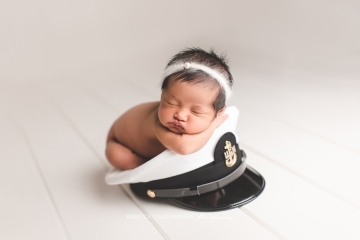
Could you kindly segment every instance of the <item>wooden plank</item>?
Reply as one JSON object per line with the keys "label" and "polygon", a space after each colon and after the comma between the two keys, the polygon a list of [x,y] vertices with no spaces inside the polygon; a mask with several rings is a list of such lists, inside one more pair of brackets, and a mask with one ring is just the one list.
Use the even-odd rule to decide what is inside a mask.
{"label": "wooden plank", "polygon": [[245,110],[241,110],[240,115],[239,124],[237,130],[241,141],[248,147],[272,160],[275,163],[282,166],[318,186],[360,209],[360,193],[354,189],[360,189],[360,177],[357,170],[360,168],[359,154],[323,140],[288,126],[282,124],[275,120]]}
{"label": "wooden plank", "polygon": [[57,213],[56,207],[49,194],[38,170],[24,135],[21,132],[8,117],[0,116],[0,177],[0,188],[1,192],[0,203],[0,239],[7,239],[17,240],[26,239],[67,239],[66,231]]}
{"label": "wooden plank", "polygon": [[[238,210],[212,213],[199,213],[186,210],[172,204],[169,200],[159,201],[146,201],[133,196],[132,192],[126,188],[128,193],[141,208],[145,216],[149,216],[162,230],[166,236],[172,239],[182,239],[196,236],[203,238],[213,238],[214,236],[233,239],[238,237],[239,232],[241,232],[241,236],[250,239],[278,239],[275,235],[264,228],[243,212]],[[48,89],[66,114],[72,121],[91,144],[96,144],[96,140],[91,140],[92,137],[97,137],[90,132],[94,131],[90,124],[81,124],[83,116],[80,115],[84,114],[88,116],[88,121],[92,121],[100,126],[106,125],[105,123],[112,114],[106,114],[98,115],[106,110],[111,111],[99,104],[90,95],[83,93],[80,88],[70,87],[63,85],[55,88]],[[128,108],[128,102],[125,102],[117,106],[121,112]],[[127,92],[136,91],[123,85],[123,91]],[[93,146],[93,148],[102,153],[104,149]],[[133,213],[134,218],[141,218],[144,216],[138,216]],[[209,228],[209,224],[214,224],[215,228]],[[82,113],[76,110],[82,108]],[[142,100],[142,98],[138,98],[135,100]],[[116,96],[122,97],[118,93]],[[105,98],[108,96],[100,96]]]}
{"label": "wooden plank", "polygon": [[24,128],[41,170],[71,238],[72,239],[138,239],[142,238],[163,239],[152,223],[147,219],[141,219],[137,221],[128,221],[127,214],[143,214],[140,210],[120,188],[112,187],[105,184],[104,179],[106,168],[97,155],[89,148],[81,137],[75,133],[76,129],[72,129],[68,124],[41,95],[37,85],[33,88],[28,86],[24,88],[16,87],[17,95],[13,94],[14,99],[9,98],[8,102],[21,100],[18,108],[8,109]]}
{"label": "wooden plank", "polygon": [[287,239],[360,239],[360,230],[357,225],[360,221],[360,211],[354,207],[345,203],[327,192],[320,189],[312,184],[274,164],[250,150],[245,148],[249,160],[249,164],[261,173],[266,178],[266,187],[263,194],[256,200],[243,207],[262,222],[274,229]]}

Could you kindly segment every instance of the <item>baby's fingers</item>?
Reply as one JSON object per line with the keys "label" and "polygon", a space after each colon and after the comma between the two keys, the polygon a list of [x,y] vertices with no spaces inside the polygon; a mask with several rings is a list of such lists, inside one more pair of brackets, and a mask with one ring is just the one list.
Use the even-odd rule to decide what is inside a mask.
{"label": "baby's fingers", "polygon": [[224,122],[228,117],[230,115],[226,114],[224,114],[218,117],[222,117],[221,118]]}
{"label": "baby's fingers", "polygon": [[217,124],[217,127],[221,125],[228,117],[228,114],[223,114],[225,115],[219,115],[216,120]]}

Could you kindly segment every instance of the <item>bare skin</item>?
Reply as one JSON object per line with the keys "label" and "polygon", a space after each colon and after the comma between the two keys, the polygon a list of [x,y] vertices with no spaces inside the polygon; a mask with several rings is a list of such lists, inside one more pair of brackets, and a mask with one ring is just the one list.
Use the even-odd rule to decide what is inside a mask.
{"label": "bare skin", "polygon": [[188,83],[178,82],[170,82],[168,89],[164,90],[160,102],[154,102],[146,103],[133,107],[117,119],[110,130],[107,139],[106,156],[109,162],[116,168],[124,170],[135,168],[167,149],[172,150],[180,154],[190,154],[202,148],[211,136],[214,130],[226,120],[227,116],[222,115],[224,109],[216,113],[212,106],[219,89],[204,89],[200,86],[195,86]]}
{"label": "bare skin", "polygon": [[166,149],[160,141],[156,137],[153,129],[157,116],[157,110],[160,102],[152,102],[150,103],[146,103],[136,106],[128,111],[115,121],[109,132],[107,142],[106,155],[109,161],[114,167],[125,170],[134,168],[142,164],[162,152]]}

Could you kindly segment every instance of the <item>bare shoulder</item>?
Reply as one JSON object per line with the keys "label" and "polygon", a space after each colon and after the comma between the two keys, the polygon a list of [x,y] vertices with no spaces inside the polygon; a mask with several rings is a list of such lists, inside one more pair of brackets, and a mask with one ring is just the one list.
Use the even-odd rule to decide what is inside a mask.
{"label": "bare shoulder", "polygon": [[155,102],[150,102],[144,103],[137,105],[130,109],[129,109],[128,113],[130,111],[138,112],[139,111],[146,114],[147,113],[151,113],[158,109],[159,105],[159,101]]}
{"label": "bare shoulder", "polygon": [[[136,132],[146,129],[150,128],[154,121],[155,114],[157,114],[157,110],[160,102],[146,102],[148,103],[143,103],[135,106],[131,108],[121,115],[114,123],[111,128],[109,132],[108,139],[113,138],[117,139],[118,141],[121,140],[124,135],[130,134],[132,135]],[[120,136],[120,132],[121,134],[122,136]]]}
{"label": "bare shoulder", "polygon": [[159,102],[150,102],[146,103],[140,104],[130,109],[126,112],[120,118],[122,117],[127,118],[134,120],[143,121],[154,115],[154,113],[157,113],[157,110],[159,106]]}
{"label": "bare shoulder", "polygon": [[127,118],[138,117],[140,116],[143,117],[147,115],[152,114],[158,108],[159,104],[159,102],[146,102],[148,103],[143,103],[135,106],[131,108],[122,114],[118,119],[119,120],[123,118]]}

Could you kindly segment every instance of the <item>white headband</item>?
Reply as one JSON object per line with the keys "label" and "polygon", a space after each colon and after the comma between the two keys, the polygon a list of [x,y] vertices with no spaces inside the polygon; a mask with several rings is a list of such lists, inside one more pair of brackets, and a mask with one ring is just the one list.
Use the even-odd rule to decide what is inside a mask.
{"label": "white headband", "polygon": [[230,98],[231,94],[231,90],[227,81],[223,75],[217,71],[213,69],[212,69],[207,66],[192,62],[192,63],[187,62],[185,63],[178,63],[168,66],[165,70],[164,75],[164,79],[170,75],[176,72],[180,71],[184,69],[191,69],[189,68],[200,70],[206,73],[216,80],[220,85],[224,91],[225,93],[226,101]]}

